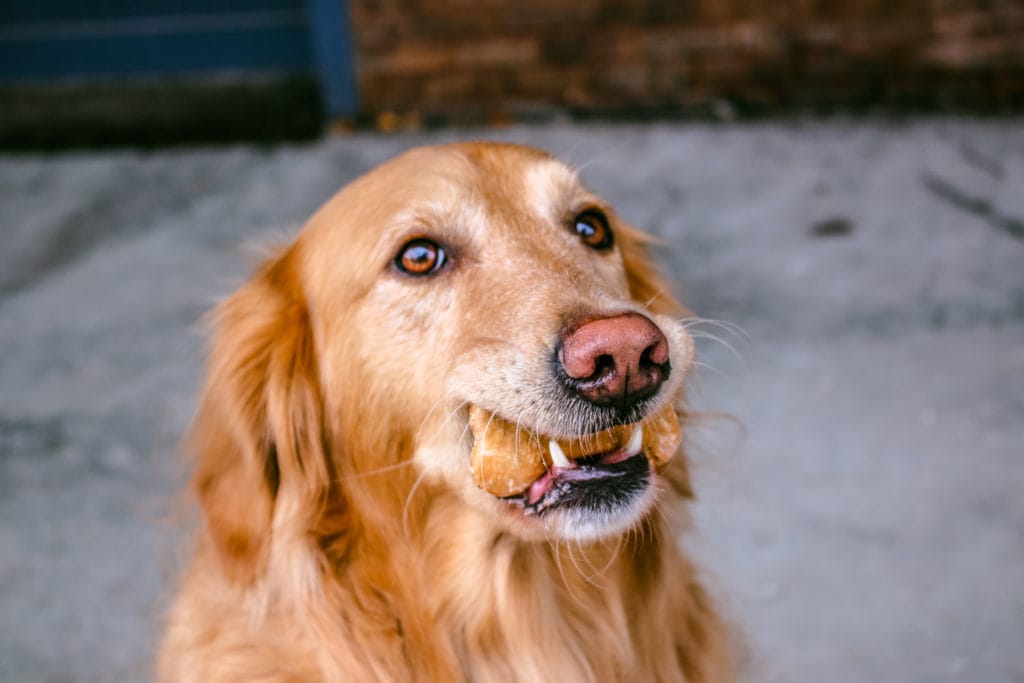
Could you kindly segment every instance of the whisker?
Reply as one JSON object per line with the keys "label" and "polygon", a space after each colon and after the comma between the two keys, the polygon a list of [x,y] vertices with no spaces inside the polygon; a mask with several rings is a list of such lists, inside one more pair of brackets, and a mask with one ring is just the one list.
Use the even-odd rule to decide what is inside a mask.
{"label": "whisker", "polygon": [[629,529],[629,533],[631,556],[631,561],[635,561],[637,557],[637,550],[640,546],[642,542],[641,533],[639,529],[640,525],[635,525]]}
{"label": "whisker", "polygon": [[699,361],[692,361],[693,366],[701,368],[709,371],[716,375],[722,377],[726,375],[723,372],[717,368],[709,364]]}
{"label": "whisker", "polygon": [[718,319],[707,318],[696,316],[692,316],[683,318],[678,321],[688,326],[699,324],[705,324],[713,327],[717,327],[746,340],[750,340],[751,336],[744,328],[734,323]]}
{"label": "whisker", "polygon": [[589,573],[584,571],[580,568],[582,578],[590,585],[600,590],[605,589],[605,584],[598,580],[603,576],[603,572],[598,570],[593,563],[589,553],[581,541],[577,540],[575,543],[583,561],[589,568]]}
{"label": "whisker", "polygon": [[[432,413],[443,403],[448,399],[447,395],[438,400],[427,413],[421,422],[420,426],[417,431],[415,442],[419,441],[422,431],[425,427]],[[465,406],[471,401],[465,399],[449,412],[445,419],[440,423],[439,428],[443,428],[451,418],[455,416]]]}
{"label": "whisker", "polygon": [[[621,550],[623,539],[621,535],[616,537],[616,545],[614,550],[610,553],[607,561],[600,571],[600,574],[603,576],[613,564],[618,555]],[[607,550],[607,545],[605,545],[605,549]]]}
{"label": "whisker", "polygon": [[653,507],[656,512],[660,515],[667,526],[671,527],[671,523],[668,515],[664,509],[659,501],[656,501]]}
{"label": "whisker", "polygon": [[[573,541],[567,541],[566,546],[570,558],[575,568],[578,575],[588,583],[591,583],[585,572],[579,564],[572,550]],[[576,542],[578,548],[578,542]]]}
{"label": "whisker", "polygon": [[649,310],[652,305],[660,298],[665,294],[667,290],[663,288],[657,291],[643,303],[640,306],[641,311],[645,311]]}
{"label": "whisker", "polygon": [[403,524],[403,531],[406,539],[410,541],[409,522],[409,512],[412,500],[418,488],[424,480],[427,472],[423,470],[410,489],[407,495],[403,510],[402,518]]}
{"label": "whisker", "polygon": [[495,413],[489,413],[488,421],[482,431],[481,438],[484,440],[480,447],[485,457],[481,457],[480,466],[480,477],[481,481],[486,481],[485,467],[485,463],[488,458],[486,447],[486,436],[495,417]]}
{"label": "whisker", "polygon": [[[604,163],[609,156],[629,147],[632,143],[627,141],[623,141],[604,149],[600,153],[595,155],[584,161],[570,161],[566,163],[572,171],[577,175],[581,176],[584,171],[595,163]],[[559,156],[571,157],[574,150],[570,150],[565,152]]]}
{"label": "whisker", "polygon": [[470,424],[468,420],[464,426],[463,429],[460,433],[460,435],[458,440],[460,443],[464,440],[466,433],[470,431]]}
{"label": "whisker", "polygon": [[742,354],[726,338],[708,331],[698,326],[706,325],[721,329],[739,339],[745,344],[750,342],[751,338],[749,334],[739,326],[723,321],[694,317],[679,319],[685,330],[691,334],[695,339],[706,339],[720,344],[730,351],[735,358],[742,359]]}
{"label": "whisker", "polygon": [[591,573],[584,575],[584,579],[590,584],[599,589],[605,587],[596,580],[600,577],[600,575],[593,563],[589,554],[581,542],[577,541],[577,547]]}
{"label": "whisker", "polygon": [[362,472],[338,476],[332,479],[330,483],[339,483],[347,481],[356,480],[384,473],[395,471],[413,464],[414,460],[411,458],[401,462],[388,465]]}
{"label": "whisker", "polygon": [[[337,483],[354,480],[362,479],[367,477],[395,471],[413,464],[415,459],[410,459],[366,471],[339,476],[332,479],[330,483]],[[457,407],[453,409],[441,424],[442,426],[456,414],[465,405],[470,401],[467,400],[460,403]],[[436,409],[445,399],[440,399],[428,413],[428,417],[424,418],[417,435],[416,440],[418,441],[423,428],[426,422],[429,417],[429,413]]]}
{"label": "whisker", "polygon": [[[587,609],[588,606],[582,601],[573,589],[566,575],[562,561],[561,542],[556,540],[553,547],[553,551],[556,564],[566,590],[572,599],[582,608]],[[571,558],[571,550],[568,549],[568,543],[565,544]]]}
{"label": "whisker", "polygon": [[443,396],[437,400],[425,414],[417,430],[414,442],[418,442],[422,432],[434,411],[448,398]]}
{"label": "whisker", "polygon": [[703,330],[693,330],[687,327],[687,332],[695,339],[704,339],[718,343],[730,351],[735,358],[740,359],[742,358],[742,354],[732,344],[722,337]]}

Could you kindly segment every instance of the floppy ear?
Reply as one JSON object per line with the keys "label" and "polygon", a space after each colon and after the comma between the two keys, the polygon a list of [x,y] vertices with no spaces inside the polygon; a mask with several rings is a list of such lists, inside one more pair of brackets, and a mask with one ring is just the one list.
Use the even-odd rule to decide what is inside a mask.
{"label": "floppy ear", "polygon": [[214,310],[214,341],[209,361],[207,382],[189,442],[190,449],[196,459],[193,481],[212,543],[228,577],[241,584],[253,582],[265,569],[270,549],[275,503],[284,494],[303,504],[289,514],[312,513],[325,494],[329,477],[315,354],[306,305],[294,269],[294,256],[289,252],[265,264],[252,280]]}
{"label": "floppy ear", "polygon": [[656,238],[625,223],[620,223],[616,229],[616,236],[623,259],[630,291],[631,297],[653,312],[677,317],[686,313],[684,306],[678,302],[673,293],[671,285],[661,275],[650,254],[650,247],[661,243]]}

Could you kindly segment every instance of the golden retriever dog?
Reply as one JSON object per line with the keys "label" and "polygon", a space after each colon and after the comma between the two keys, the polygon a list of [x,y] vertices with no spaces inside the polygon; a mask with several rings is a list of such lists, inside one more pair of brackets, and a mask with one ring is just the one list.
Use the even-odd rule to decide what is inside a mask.
{"label": "golden retriever dog", "polygon": [[624,222],[565,165],[535,149],[510,144],[468,143],[411,150],[351,183],[314,214],[296,239],[217,309],[208,378],[189,443],[203,528],[171,609],[158,663],[159,680],[176,683],[234,681],[688,681],[731,681],[727,639],[714,607],[679,545],[690,489],[681,443],[684,380],[694,351],[677,306],[648,258],[649,239]]}

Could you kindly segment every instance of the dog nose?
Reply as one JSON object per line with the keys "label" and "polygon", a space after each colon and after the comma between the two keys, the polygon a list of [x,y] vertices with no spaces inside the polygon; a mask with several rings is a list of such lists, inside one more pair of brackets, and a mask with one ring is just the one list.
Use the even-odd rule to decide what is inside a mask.
{"label": "dog nose", "polygon": [[566,383],[583,398],[597,405],[606,406],[613,405],[629,408],[638,402],[655,394],[670,373],[668,341],[659,327],[646,317],[636,312],[589,320],[572,328],[563,333],[558,351],[558,359],[564,372]]}

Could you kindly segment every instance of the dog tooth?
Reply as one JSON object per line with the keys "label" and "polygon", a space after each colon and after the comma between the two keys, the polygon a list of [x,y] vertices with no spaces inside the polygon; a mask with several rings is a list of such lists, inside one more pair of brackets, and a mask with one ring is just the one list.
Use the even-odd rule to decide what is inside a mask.
{"label": "dog tooth", "polygon": [[549,441],[549,449],[554,467],[563,468],[570,468],[573,466],[566,456],[560,445],[553,439]]}
{"label": "dog tooth", "polygon": [[626,452],[632,456],[637,454],[642,450],[643,432],[643,425],[637,425],[634,430],[626,447]]}

